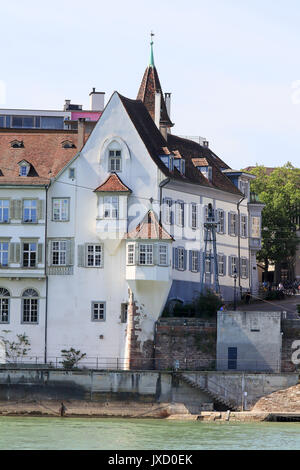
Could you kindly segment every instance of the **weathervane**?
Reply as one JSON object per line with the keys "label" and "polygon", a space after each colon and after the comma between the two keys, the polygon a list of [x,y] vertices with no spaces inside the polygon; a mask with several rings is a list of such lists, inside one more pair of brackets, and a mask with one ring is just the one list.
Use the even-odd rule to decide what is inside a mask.
{"label": "weathervane", "polygon": [[151,45],[153,45],[153,39],[152,39],[155,35],[152,30],[150,34],[151,38]]}
{"label": "weathervane", "polygon": [[150,67],[154,67],[154,63],[153,48],[153,36],[155,35],[152,30],[150,34],[151,39],[150,46],[151,46],[150,57],[149,65]]}

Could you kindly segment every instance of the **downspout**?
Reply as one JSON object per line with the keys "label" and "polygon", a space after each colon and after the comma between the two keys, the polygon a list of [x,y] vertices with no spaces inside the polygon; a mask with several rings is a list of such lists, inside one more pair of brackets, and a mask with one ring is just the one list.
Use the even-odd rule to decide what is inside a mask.
{"label": "downspout", "polygon": [[162,191],[163,187],[167,185],[170,181],[170,179],[169,177],[167,178],[159,184],[160,190],[160,202],[159,200],[160,205],[159,210],[160,208],[159,217],[159,223],[161,226],[162,222]]}
{"label": "downspout", "polygon": [[241,274],[240,255],[240,208],[239,208],[241,203],[245,198],[245,196],[243,196],[237,204],[238,220],[238,277],[239,283],[240,299],[241,297],[242,292],[241,283]]}
{"label": "downspout", "polygon": [[48,285],[47,264],[47,258],[48,254],[47,245],[47,239],[48,217],[48,209],[47,211],[48,203],[48,190],[50,185],[49,185],[47,186],[46,187],[46,192],[45,213],[45,232],[44,261],[44,266],[45,264],[44,270],[46,281],[46,291],[45,312],[45,337],[44,358],[44,362],[46,365],[47,361],[47,338],[48,316]]}

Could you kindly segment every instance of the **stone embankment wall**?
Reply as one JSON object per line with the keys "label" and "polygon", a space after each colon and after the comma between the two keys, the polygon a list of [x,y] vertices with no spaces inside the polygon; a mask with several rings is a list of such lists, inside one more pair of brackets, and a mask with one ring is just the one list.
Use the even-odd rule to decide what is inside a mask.
{"label": "stone embankment wall", "polygon": [[293,320],[282,320],[282,324],[281,327],[283,335],[282,336],[282,369],[281,367],[282,372],[295,372],[298,370],[300,370],[298,365],[293,364],[292,359],[293,350],[292,347],[293,342],[297,340],[298,342],[300,339],[300,320],[297,319]]}
{"label": "stone embankment wall", "polygon": [[159,370],[176,368],[194,370],[209,370],[215,368],[216,354],[216,339],[217,335],[216,328],[216,323],[213,323],[195,318],[160,318],[156,324],[155,343],[155,368]]}

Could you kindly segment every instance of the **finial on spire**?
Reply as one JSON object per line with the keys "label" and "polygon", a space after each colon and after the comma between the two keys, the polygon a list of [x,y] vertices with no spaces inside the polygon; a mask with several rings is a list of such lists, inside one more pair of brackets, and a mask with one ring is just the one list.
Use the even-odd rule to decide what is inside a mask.
{"label": "finial on spire", "polygon": [[151,39],[150,46],[151,46],[150,55],[150,59],[149,66],[154,67],[154,63],[153,46],[153,37],[155,34],[151,31],[150,35]]}

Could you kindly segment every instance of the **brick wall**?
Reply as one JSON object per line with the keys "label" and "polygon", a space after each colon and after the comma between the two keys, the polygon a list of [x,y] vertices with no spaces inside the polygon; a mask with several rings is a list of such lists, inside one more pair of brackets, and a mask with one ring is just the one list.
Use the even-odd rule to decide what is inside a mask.
{"label": "brick wall", "polygon": [[160,318],[156,324],[155,345],[155,368],[160,370],[165,369],[179,368],[193,370],[207,370],[215,368],[216,352],[216,323],[210,323],[199,319],[179,318]]}

